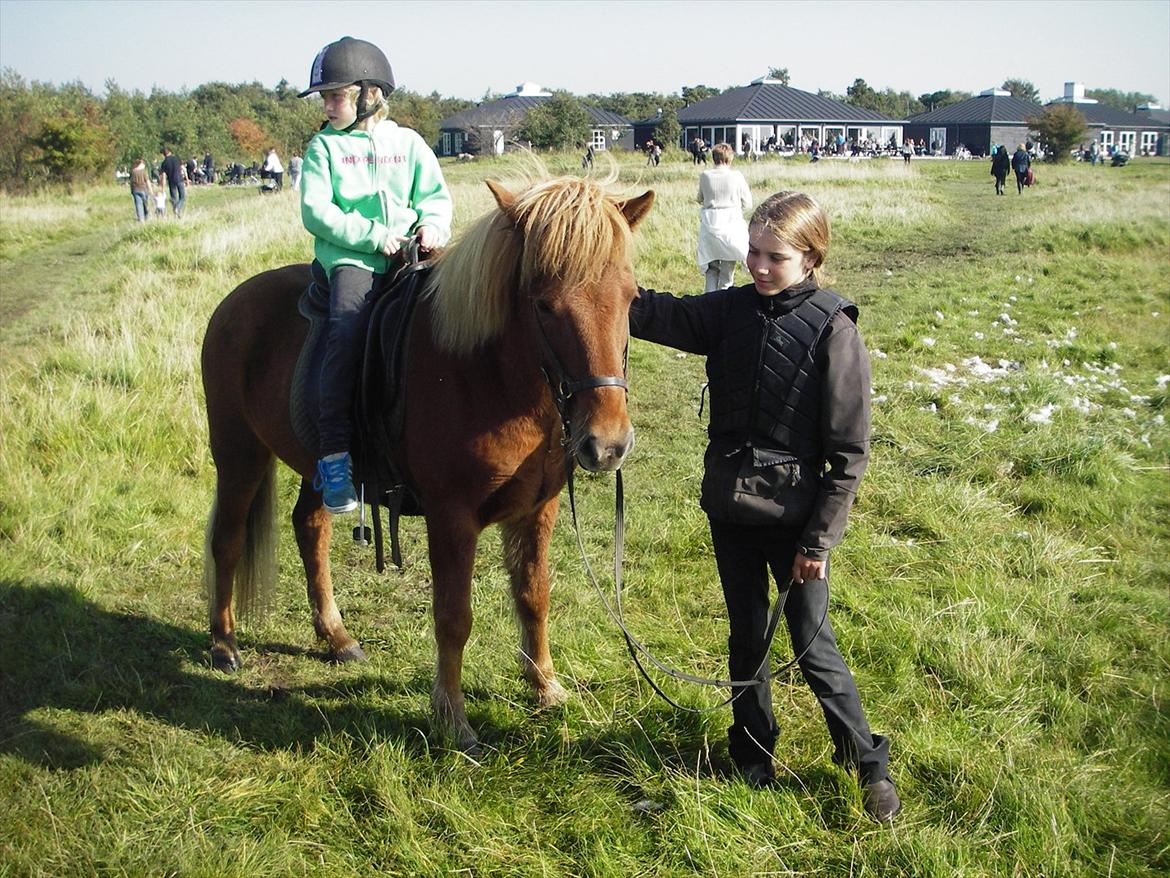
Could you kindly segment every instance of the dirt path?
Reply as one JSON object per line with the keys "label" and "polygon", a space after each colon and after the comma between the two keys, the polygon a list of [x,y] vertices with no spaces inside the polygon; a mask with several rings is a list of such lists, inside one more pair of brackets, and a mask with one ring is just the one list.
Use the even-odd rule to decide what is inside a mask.
{"label": "dirt path", "polygon": [[108,227],[66,236],[26,250],[14,258],[0,261],[0,345],[6,348],[18,345],[30,335],[42,333],[47,325],[55,323],[60,313],[92,289],[92,280],[99,276],[104,259],[114,240],[120,236],[115,223]]}

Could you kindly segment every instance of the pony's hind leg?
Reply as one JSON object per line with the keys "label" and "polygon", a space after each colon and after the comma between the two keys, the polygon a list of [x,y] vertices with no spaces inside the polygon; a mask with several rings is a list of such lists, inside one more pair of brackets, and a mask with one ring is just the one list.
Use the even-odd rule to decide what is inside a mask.
{"label": "pony's hind leg", "polygon": [[264,610],[275,584],[275,486],[274,461],[270,454],[258,450],[253,456],[240,452],[229,465],[218,464],[216,493],[206,533],[204,560],[204,581],[209,603],[209,623],[212,640],[211,657],[213,668],[229,672],[239,669],[241,662],[235,634],[236,621],[233,606],[233,586],[239,584],[237,603],[245,612]]}
{"label": "pony's hind leg", "polygon": [[293,511],[292,518],[297,541],[306,576],[308,595],[313,611],[313,624],[318,637],[327,643],[331,660],[341,663],[366,660],[366,656],[357,641],[348,634],[334,600],[330,569],[329,550],[332,528],[332,516],[322,505],[320,494],[314,490],[308,480],[302,480],[299,497]]}
{"label": "pony's hind leg", "polygon": [[565,702],[569,695],[557,679],[550,654],[547,631],[549,604],[549,584],[547,550],[557,514],[558,502],[555,496],[528,517],[517,522],[506,523],[502,527],[504,564],[510,575],[512,593],[521,633],[521,648],[520,659],[523,673],[532,688],[535,698],[541,707],[557,706]]}

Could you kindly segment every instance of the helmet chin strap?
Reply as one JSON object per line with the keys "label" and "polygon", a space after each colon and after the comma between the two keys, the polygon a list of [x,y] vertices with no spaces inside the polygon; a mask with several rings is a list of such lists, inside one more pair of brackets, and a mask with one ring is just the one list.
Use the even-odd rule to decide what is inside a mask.
{"label": "helmet chin strap", "polygon": [[367,92],[369,87],[364,83],[359,82],[359,93],[356,108],[356,116],[354,122],[349,126],[342,130],[346,133],[350,132],[356,125],[375,113],[385,105],[385,98],[383,95],[371,108],[367,104]]}

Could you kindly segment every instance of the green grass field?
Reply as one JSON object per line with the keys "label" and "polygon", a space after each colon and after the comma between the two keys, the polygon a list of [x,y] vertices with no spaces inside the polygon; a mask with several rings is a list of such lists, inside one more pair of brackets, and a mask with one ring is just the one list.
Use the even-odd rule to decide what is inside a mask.
{"label": "green grass field", "polygon": [[[245,670],[230,678],[210,670],[200,555],[213,482],[197,367],[200,338],[216,302],[250,274],[311,256],[293,193],[261,198],[253,189],[194,189],[185,220],[136,225],[126,189],[0,201],[0,876],[435,876],[1150,876],[1170,874],[1170,433],[1170,163],[1138,160],[1125,169],[1041,166],[1034,190],[996,198],[986,162],[772,162],[742,166],[757,200],[782,187],[806,190],[826,206],[835,226],[828,267],[839,290],[857,302],[874,367],[874,457],[844,543],[834,554],[832,619],[875,730],[892,736],[892,770],[906,807],[891,829],[865,819],[856,782],[833,766],[822,715],[799,675],[775,681],[780,789],[757,793],[728,773],[725,712],[681,713],[660,702],[638,677],[579,560],[566,509],[554,538],[553,657],[572,699],[559,711],[536,712],[517,671],[515,623],[493,531],[480,544],[465,672],[469,716],[487,751],[480,764],[449,750],[428,726],[433,657],[426,549],[420,520],[404,524],[405,570],[376,575],[371,553],[334,534],[337,601],[371,661],[359,666],[331,667],[315,642],[292,532],[282,531],[280,599],[274,615],[241,633]],[[705,424],[697,417],[702,361],[636,341],[631,349],[631,410],[639,441],[626,466],[628,623],[666,661],[696,673],[722,674],[726,650],[724,611],[698,492]],[[673,153],[655,170],[621,156],[621,180],[631,194],[654,188],[659,201],[637,236],[636,271],[643,286],[697,293],[695,169]],[[605,571],[612,551],[613,478],[580,478],[580,509],[593,567]],[[509,178],[515,159],[445,165],[457,203],[456,230],[491,205],[484,177]],[[672,696],[695,708],[717,704],[719,693],[664,681]],[[283,519],[291,512],[297,481],[286,468],[280,480]],[[553,170],[574,171],[576,155],[549,158]]]}

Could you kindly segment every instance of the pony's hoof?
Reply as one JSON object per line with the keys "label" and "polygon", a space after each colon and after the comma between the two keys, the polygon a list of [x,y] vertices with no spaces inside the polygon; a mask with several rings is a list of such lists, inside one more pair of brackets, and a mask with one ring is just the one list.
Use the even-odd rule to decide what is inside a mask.
{"label": "pony's hoof", "polygon": [[461,738],[458,745],[458,749],[465,755],[474,760],[480,760],[483,756],[483,749],[477,738],[473,734],[469,737],[465,737]]}
{"label": "pony's hoof", "polygon": [[540,708],[544,709],[558,707],[566,703],[570,697],[568,691],[555,679],[548,682],[541,691],[537,692],[537,701]]}
{"label": "pony's hoof", "polygon": [[343,664],[357,662],[365,662],[368,660],[366,655],[359,644],[355,643],[344,650],[332,652],[331,658],[334,663]]}
{"label": "pony's hoof", "polygon": [[215,670],[226,673],[233,673],[240,670],[242,664],[238,651],[234,649],[230,650],[222,648],[213,648],[211,655],[212,666]]}

